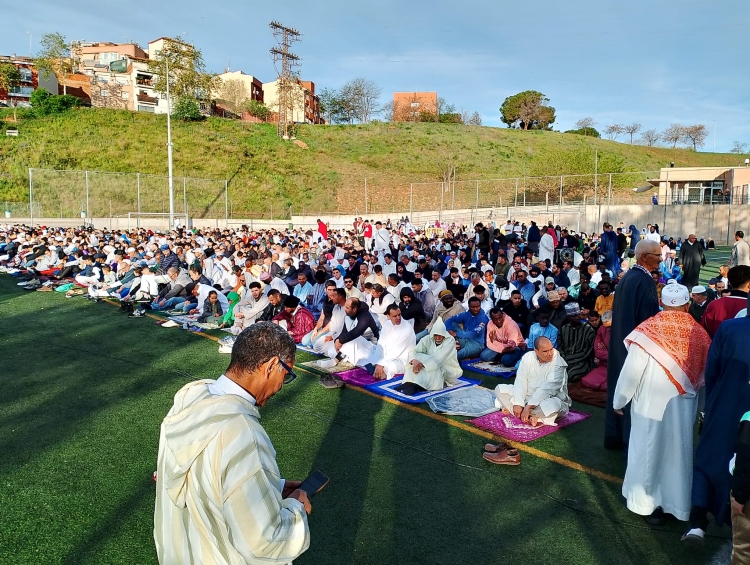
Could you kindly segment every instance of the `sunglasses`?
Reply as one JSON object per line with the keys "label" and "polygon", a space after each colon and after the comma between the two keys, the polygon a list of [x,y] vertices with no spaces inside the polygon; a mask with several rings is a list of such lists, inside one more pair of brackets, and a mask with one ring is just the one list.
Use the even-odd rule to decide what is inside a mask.
{"label": "sunglasses", "polygon": [[297,378],[297,376],[294,372],[291,367],[290,367],[285,363],[279,359],[279,362],[286,372],[287,373],[284,378],[283,384],[287,385]]}

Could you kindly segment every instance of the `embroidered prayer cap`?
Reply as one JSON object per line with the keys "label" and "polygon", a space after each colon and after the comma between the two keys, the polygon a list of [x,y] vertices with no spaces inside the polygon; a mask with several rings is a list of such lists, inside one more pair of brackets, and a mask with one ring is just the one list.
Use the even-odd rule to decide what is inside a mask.
{"label": "embroidered prayer cap", "polygon": [[692,294],[702,294],[707,293],[707,289],[703,286],[700,285],[692,287]]}
{"label": "embroidered prayer cap", "polygon": [[580,307],[578,303],[572,302],[574,303],[569,303],[565,305],[566,316],[567,315],[575,315],[580,313]]}
{"label": "embroidered prayer cap", "polygon": [[267,271],[260,274],[260,280],[264,282],[268,282],[271,281],[272,277],[270,273],[270,272]]}
{"label": "embroidered prayer cap", "polygon": [[671,279],[662,289],[661,297],[662,301],[665,306],[681,306],[686,304],[689,302],[690,298],[688,291],[686,287],[677,283],[675,279]]}

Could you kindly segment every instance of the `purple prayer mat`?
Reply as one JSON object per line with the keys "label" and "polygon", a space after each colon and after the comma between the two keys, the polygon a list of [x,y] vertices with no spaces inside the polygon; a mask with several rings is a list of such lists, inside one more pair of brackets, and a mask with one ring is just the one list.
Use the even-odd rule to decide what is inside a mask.
{"label": "purple prayer mat", "polygon": [[467,421],[476,427],[493,433],[501,437],[514,441],[524,443],[532,441],[550,434],[563,428],[589,418],[589,414],[570,409],[568,414],[554,425],[543,425],[536,427],[521,422],[521,420],[510,414],[505,414],[501,411],[495,412]]}
{"label": "purple prayer mat", "polygon": [[359,367],[342,372],[336,373],[334,374],[343,380],[347,384],[362,387],[379,382],[381,382],[368,373],[364,368]]}

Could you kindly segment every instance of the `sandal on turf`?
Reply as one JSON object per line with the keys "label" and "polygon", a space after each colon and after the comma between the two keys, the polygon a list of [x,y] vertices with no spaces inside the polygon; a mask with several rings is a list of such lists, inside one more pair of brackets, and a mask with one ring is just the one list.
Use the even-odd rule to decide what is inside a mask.
{"label": "sandal on turf", "polygon": [[487,452],[483,453],[483,459],[489,462],[500,465],[518,466],[521,462],[520,458],[520,454],[516,451],[514,455],[505,450],[495,453],[489,453]]}

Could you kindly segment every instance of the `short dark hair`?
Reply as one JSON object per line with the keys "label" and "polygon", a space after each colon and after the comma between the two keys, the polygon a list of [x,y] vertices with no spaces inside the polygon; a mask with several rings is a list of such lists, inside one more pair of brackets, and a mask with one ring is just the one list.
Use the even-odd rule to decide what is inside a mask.
{"label": "short dark hair", "polygon": [[217,291],[215,290],[213,290],[208,293],[208,297],[212,297],[210,296],[214,295],[218,297]]}
{"label": "short dark hair", "polygon": [[332,280],[328,280],[325,285],[326,288],[331,287],[335,287],[337,286],[336,282]]}
{"label": "short dark hair", "polygon": [[276,289],[272,289],[268,292],[268,296],[280,296],[280,291]]}
{"label": "short dark hair", "polygon": [[503,313],[504,315],[504,313],[499,307],[495,306],[496,307],[491,308],[489,312],[490,316],[493,315],[497,315]]}
{"label": "short dark hair", "polygon": [[735,232],[735,236],[742,238],[744,238],[744,232],[741,230],[739,230]]}
{"label": "short dark hair", "polygon": [[258,288],[258,289],[262,288],[262,286],[259,282],[255,281],[252,281],[248,286],[249,289]]}
{"label": "short dark hair", "polygon": [[727,278],[732,289],[737,289],[750,281],[750,266],[744,265],[738,265],[729,269]]}
{"label": "short dark hair", "polygon": [[346,299],[346,291],[342,288],[336,288],[335,293],[342,298]]}
{"label": "short dark hair", "polygon": [[399,309],[399,307],[397,304],[393,303],[387,307],[385,311],[385,315],[390,315],[391,311]]}
{"label": "short dark hair", "polygon": [[472,297],[468,299],[468,303],[471,304],[472,302],[476,302],[481,304],[481,301],[476,296],[472,296]]}
{"label": "short dark hair", "polygon": [[236,370],[242,372],[252,371],[274,357],[278,358],[289,365],[293,365],[295,358],[296,346],[292,338],[281,326],[268,322],[258,322],[243,330],[237,337],[232,348],[231,359],[227,371]]}

